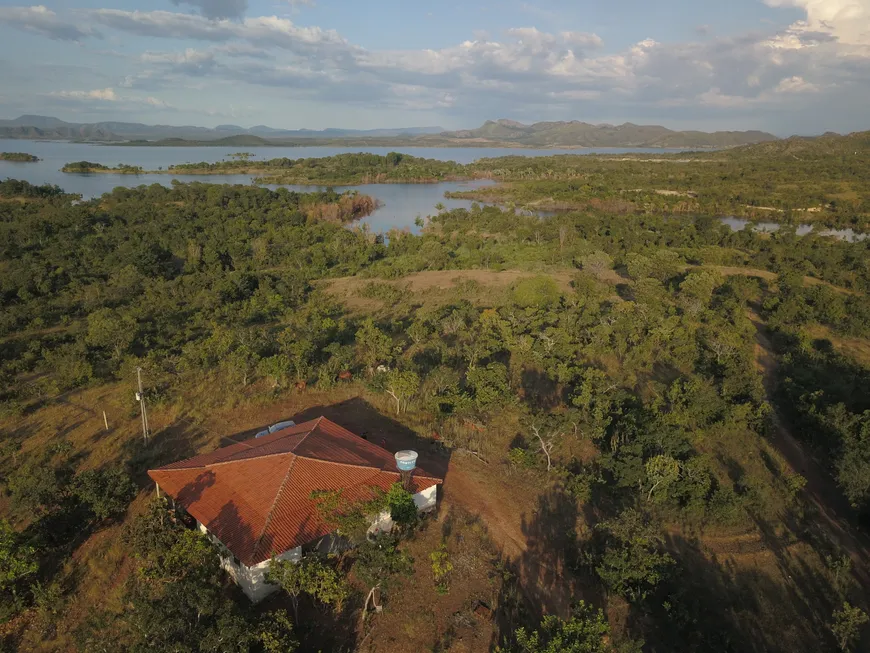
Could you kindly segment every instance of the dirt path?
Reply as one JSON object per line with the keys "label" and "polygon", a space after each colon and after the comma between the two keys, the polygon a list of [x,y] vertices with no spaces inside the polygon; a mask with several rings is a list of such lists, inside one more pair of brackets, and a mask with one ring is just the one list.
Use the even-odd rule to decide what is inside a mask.
{"label": "dirt path", "polygon": [[[706,269],[717,271],[724,276],[737,276],[735,275],[756,277],[770,281],[776,281],[780,276],[776,273],[761,269],[731,266],[701,265],[703,266],[686,266],[690,267]],[[824,285],[841,294],[848,295],[855,295],[859,293],[852,290],[840,287],[818,278],[809,276],[804,276],[803,281],[805,285]]]}
{"label": "dirt path", "polygon": [[22,331],[10,334],[0,339],[0,343],[4,343],[11,342],[18,339],[23,339],[47,335],[67,332],[73,329],[78,324],[73,324],[71,325],[61,325],[27,331]]}
{"label": "dirt path", "polygon": [[576,505],[558,492],[530,492],[526,484],[521,482],[514,483],[493,468],[467,456],[453,455],[444,484],[444,504],[448,507],[455,505],[479,516],[485,525],[490,539],[499,551],[506,567],[517,576],[531,610],[566,617],[574,600],[583,596],[583,589],[578,586],[567,566],[564,554],[567,542],[564,538],[573,533]]}
{"label": "dirt path", "polygon": [[[790,432],[778,414],[774,413],[774,428],[769,440],[795,472],[799,473],[806,479],[805,494],[829,532],[851,559],[855,577],[864,588],[870,587],[870,537],[851,523],[853,511],[848,502],[824,465],[806,453],[802,445]],[[764,376],[764,382],[769,398],[775,386],[775,376],[777,364],[772,345],[766,333],[766,327],[757,315],[750,313],[750,318],[756,328],[756,361]]]}
{"label": "dirt path", "polygon": [[487,527],[490,537],[503,556],[510,559],[517,559],[527,551],[526,538],[522,530],[522,516],[525,511],[531,511],[534,504],[530,501],[528,506],[518,505],[505,491],[501,484],[488,479],[484,471],[473,469],[484,465],[461,455],[455,455],[451,460],[447,476],[445,480],[444,501],[447,505],[458,505],[479,516]]}

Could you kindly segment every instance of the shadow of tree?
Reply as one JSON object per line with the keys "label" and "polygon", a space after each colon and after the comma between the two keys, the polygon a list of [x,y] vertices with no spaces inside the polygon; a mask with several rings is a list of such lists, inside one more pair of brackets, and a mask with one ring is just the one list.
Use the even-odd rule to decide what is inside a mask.
{"label": "shadow of tree", "polygon": [[354,433],[367,438],[372,443],[385,446],[391,453],[406,449],[416,450],[421,454],[418,463],[421,470],[425,470],[440,478],[445,478],[448,472],[451,453],[442,447],[434,448],[432,440],[420,437],[417,433],[403,424],[383,414],[368,402],[358,396],[348,400],[330,405],[312,407],[292,417],[297,424],[322,416],[333,421]]}
{"label": "shadow of tree", "polygon": [[581,599],[598,606],[604,606],[604,596],[597,582],[589,582],[577,572],[579,554],[577,535],[579,511],[576,499],[557,486],[541,494],[531,515],[525,515],[522,520],[522,531],[526,539],[526,550],[515,559],[502,559],[503,579],[496,615],[497,632],[495,644],[512,640],[514,633],[519,626],[535,627],[545,614],[554,614],[564,618],[569,616],[572,605]]}
{"label": "shadow of tree", "polygon": [[[451,455],[444,447],[436,446],[432,440],[420,437],[417,433],[405,425],[385,415],[361,397],[354,397],[344,401],[328,405],[317,405],[285,418],[300,424],[323,416],[374,444],[381,445],[391,452],[407,449],[417,450],[420,455],[418,462],[420,468],[442,478],[446,476]],[[269,423],[254,428],[245,430],[226,436],[222,439],[221,446],[226,446],[250,439],[259,432],[268,428]]]}
{"label": "shadow of tree", "polygon": [[558,383],[540,370],[532,368],[525,368],[521,374],[520,385],[526,402],[540,410],[551,410],[561,403],[563,398],[560,394]]}
{"label": "shadow of tree", "polygon": [[[205,470],[195,478],[193,482],[188,484],[180,490],[175,498],[177,502],[183,505],[188,505],[199,500],[206,489],[214,485],[215,481],[215,475],[213,471],[209,470]],[[233,505],[232,503],[227,505]]]}
{"label": "shadow of tree", "polygon": [[206,430],[194,424],[179,421],[174,424],[152,435],[147,443],[140,437],[124,440],[121,444],[120,460],[126,460],[130,475],[140,488],[148,487],[152,483],[146,471],[196,455],[202,443],[208,440],[209,436]]}
{"label": "shadow of tree", "polygon": [[[670,580],[646,603],[632,607],[628,626],[635,632],[642,633],[651,651],[716,651],[740,653],[769,651],[832,650],[836,648],[826,625],[834,608],[830,589],[825,579],[798,559],[789,561],[783,570],[789,581],[786,585],[778,581],[762,566],[738,565],[731,557],[720,563],[715,555],[709,557],[702,551],[698,542],[688,540],[678,534],[667,537],[666,548],[678,562]],[[811,642],[818,642],[818,648],[813,650]]]}

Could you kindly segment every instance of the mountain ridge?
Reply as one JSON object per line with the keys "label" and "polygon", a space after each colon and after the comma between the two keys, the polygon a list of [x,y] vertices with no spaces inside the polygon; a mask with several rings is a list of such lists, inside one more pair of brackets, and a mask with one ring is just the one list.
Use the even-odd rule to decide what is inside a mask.
{"label": "mountain ridge", "polygon": [[122,140],[158,140],[174,138],[198,140],[217,140],[228,136],[251,135],[271,138],[362,137],[414,136],[440,133],[444,128],[435,126],[423,127],[385,128],[367,130],[332,128],[321,130],[301,129],[297,130],[274,128],[259,124],[249,128],[226,124],[211,128],[188,125],[182,126],[160,125],[118,121],[104,121],[92,123],[81,123],[67,122],[54,117],[28,114],[12,119],[0,119],[0,137],[27,138],[26,133],[38,138],[79,138],[87,140],[117,141]]}
{"label": "mountain ridge", "polygon": [[579,121],[556,121],[540,122],[529,125],[506,119],[487,120],[481,127],[475,129],[442,132],[440,136],[447,138],[497,140],[513,143],[519,146],[535,147],[729,147],[780,140],[776,135],[757,130],[703,132],[694,130],[676,131],[657,125],[638,125],[628,122],[621,125],[595,124]]}
{"label": "mountain ridge", "polygon": [[286,146],[314,145],[467,147],[472,146],[531,148],[609,147],[618,148],[726,148],[781,140],[774,135],[759,130],[702,132],[697,130],[677,131],[658,125],[639,125],[628,122],[619,125],[590,123],[577,120],[536,122],[530,125],[507,119],[489,120],[476,129],[446,131],[439,127],[418,127],[363,130],[328,128],[321,130],[301,129],[293,130],[257,125],[248,128],[231,124],[223,124],[213,128],[193,126],[152,125],[119,121],[106,121],[94,123],[70,123],[54,117],[26,114],[10,120],[0,120],[0,138],[44,140],[73,140],[120,144],[128,142],[138,145],[225,145],[228,138],[240,144]]}

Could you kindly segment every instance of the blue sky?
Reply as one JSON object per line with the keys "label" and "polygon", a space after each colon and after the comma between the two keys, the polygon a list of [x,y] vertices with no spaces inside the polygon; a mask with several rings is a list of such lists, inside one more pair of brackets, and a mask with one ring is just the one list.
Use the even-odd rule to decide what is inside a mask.
{"label": "blue sky", "polygon": [[438,2],[317,0],[45,0],[39,5],[20,5],[0,0],[0,118],[33,112],[73,121],[123,120],[165,124],[260,124],[288,128],[423,126],[471,128],[490,118],[657,124],[686,129],[765,129],[781,135],[870,129],[870,0],[732,0],[726,4],[692,0],[540,0],[536,1],[444,0]]}

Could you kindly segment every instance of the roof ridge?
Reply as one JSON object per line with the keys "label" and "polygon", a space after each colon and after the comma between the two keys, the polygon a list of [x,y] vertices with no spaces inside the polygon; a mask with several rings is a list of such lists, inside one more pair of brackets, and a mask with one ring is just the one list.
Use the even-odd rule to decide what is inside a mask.
{"label": "roof ridge", "polygon": [[188,466],[180,466],[183,464],[201,457],[210,455],[219,452],[223,449],[229,448],[235,445],[241,445],[249,449],[253,448],[245,442],[235,442],[234,445],[229,445],[225,447],[220,447],[210,452],[201,453],[171,464],[166,467],[170,466],[174,469],[199,469],[204,468],[210,465],[220,463],[230,456],[235,454],[237,452],[223,454],[212,463],[192,465]]}
{"label": "roof ridge", "polygon": [[[281,452],[271,453],[230,460],[220,460],[216,462],[203,465],[202,468],[246,462],[279,456],[284,456],[291,455],[295,457],[297,455],[292,451],[285,451]],[[180,468],[183,469],[198,469],[196,468]]]}
{"label": "roof ridge", "polygon": [[264,536],[272,520],[276,506],[287,484],[298,457],[291,453],[293,457],[279,489],[268,512],[262,529],[251,551],[252,560],[259,557],[257,554]]}
{"label": "roof ridge", "polygon": [[379,471],[390,471],[383,468],[383,467],[367,464],[350,463],[321,458],[309,455],[301,454],[294,454],[296,457],[321,463],[335,465],[359,468],[376,470]]}
{"label": "roof ridge", "polygon": [[[393,474],[401,476],[399,469],[389,469],[382,467],[378,467],[370,465],[343,462],[319,458],[301,454],[293,454],[298,458],[300,458],[326,464],[376,470],[376,471]],[[431,479],[442,480],[435,476],[431,476],[427,473],[425,474],[415,473],[414,476],[418,478],[426,478]],[[415,472],[419,471],[423,468],[415,468]]]}
{"label": "roof ridge", "polygon": [[[200,457],[210,455],[235,446],[240,446],[242,450],[253,451],[274,443],[279,441],[284,438],[299,434],[284,433],[280,437],[272,439],[260,438],[249,438],[246,440],[236,441],[231,438],[226,438],[232,440],[233,444],[213,450],[212,452],[201,453],[171,464],[173,469],[197,469],[227,462],[238,462],[235,460],[228,461],[227,458],[236,455],[239,451],[225,454],[210,463],[187,466],[179,466]],[[318,426],[320,418],[287,428],[296,428],[311,422],[318,422],[307,430],[297,446]],[[266,454],[261,456],[255,456],[258,458],[265,458],[275,454]],[[274,433],[282,433],[285,429],[280,430]],[[268,435],[275,435],[271,433]]]}
{"label": "roof ridge", "polygon": [[323,415],[315,420],[311,420],[316,422],[305,434],[295,446],[292,451],[293,454],[296,455],[295,451],[300,447],[303,443],[320,424],[320,422],[323,418]]}

